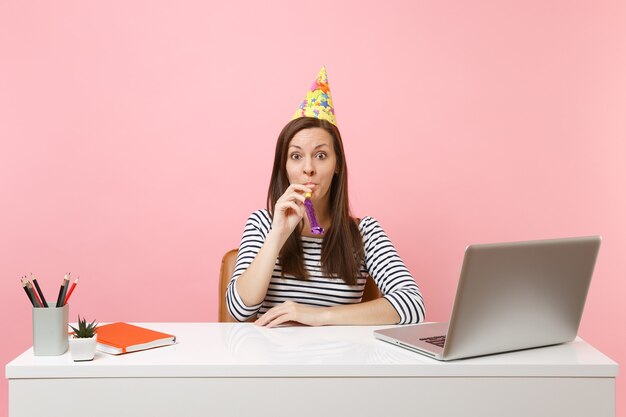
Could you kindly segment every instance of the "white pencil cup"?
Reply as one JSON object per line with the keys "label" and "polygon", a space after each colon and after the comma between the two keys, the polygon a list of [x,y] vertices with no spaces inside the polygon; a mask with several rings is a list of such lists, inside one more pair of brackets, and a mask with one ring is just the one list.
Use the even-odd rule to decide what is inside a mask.
{"label": "white pencil cup", "polygon": [[62,307],[32,308],[33,330],[33,351],[35,356],[55,356],[64,354],[68,349],[68,317],[69,307],[67,304]]}

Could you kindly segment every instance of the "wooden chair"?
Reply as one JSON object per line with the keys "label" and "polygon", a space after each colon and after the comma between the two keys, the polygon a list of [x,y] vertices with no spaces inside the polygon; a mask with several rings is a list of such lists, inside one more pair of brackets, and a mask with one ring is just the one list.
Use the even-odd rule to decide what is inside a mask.
{"label": "wooden chair", "polygon": [[[230,281],[235,266],[238,249],[231,249],[223,255],[220,271],[218,299],[219,298],[218,307],[219,305],[218,318],[219,322],[235,322],[236,320],[231,317],[226,306],[225,296],[227,287]],[[382,295],[372,278],[368,276],[365,286],[363,296],[361,302],[371,301],[378,298]],[[253,321],[257,318],[254,317],[248,321]]]}

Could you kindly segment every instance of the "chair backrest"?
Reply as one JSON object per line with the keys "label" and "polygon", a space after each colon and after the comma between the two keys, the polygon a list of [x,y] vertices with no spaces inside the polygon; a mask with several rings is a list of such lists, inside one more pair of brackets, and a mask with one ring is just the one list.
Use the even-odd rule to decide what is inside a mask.
{"label": "chair backrest", "polygon": [[218,318],[219,322],[237,322],[228,312],[226,305],[225,294],[226,296],[226,290],[232,276],[235,266],[238,249],[232,249],[225,253],[222,259],[220,271],[219,286],[218,299],[219,297],[219,304]]}
{"label": "chair backrest", "polygon": [[[219,289],[218,295],[219,299],[218,306],[219,306],[218,317],[219,322],[235,322],[236,320],[229,315],[225,300],[226,290],[232,276],[235,266],[238,249],[232,249],[225,253],[223,257],[220,270]],[[381,293],[372,278],[368,276],[365,286],[361,302],[370,301],[381,297]],[[249,321],[253,321],[257,318],[253,318]]]}

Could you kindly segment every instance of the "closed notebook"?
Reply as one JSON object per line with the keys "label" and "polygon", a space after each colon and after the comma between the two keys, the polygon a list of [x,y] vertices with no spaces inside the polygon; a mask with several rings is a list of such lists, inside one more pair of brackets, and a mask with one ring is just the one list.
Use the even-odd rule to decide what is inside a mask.
{"label": "closed notebook", "polygon": [[172,335],[141,327],[122,322],[118,322],[100,326],[97,329],[97,349],[103,352],[111,354],[121,354],[175,344],[177,338]]}

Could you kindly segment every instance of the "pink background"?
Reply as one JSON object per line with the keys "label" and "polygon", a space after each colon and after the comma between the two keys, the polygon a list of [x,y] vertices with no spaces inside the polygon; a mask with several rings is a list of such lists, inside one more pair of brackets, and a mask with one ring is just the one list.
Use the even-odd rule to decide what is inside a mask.
{"label": "pink background", "polygon": [[[623,302],[626,238],[626,78],[626,3],[614,1],[494,1],[364,2],[182,2],[2,1],[0,5],[0,289],[1,364],[7,363],[31,345],[30,308],[18,281],[21,274],[36,273],[49,298],[54,299],[64,272],[82,277],[71,303],[71,319],[78,313],[103,321],[215,321],[217,316],[217,277],[222,254],[238,244],[245,220],[250,211],[264,206],[276,135],[289,119],[322,64],[326,64],[350,168],[352,201],[355,214],[376,216],[387,231],[426,295],[428,320],[448,320],[465,245],[472,243],[602,234],[604,239],[579,335],[619,363],[626,361]],[[624,385],[618,377],[618,412],[624,403]],[[7,383],[1,380],[0,405],[7,402]]]}

